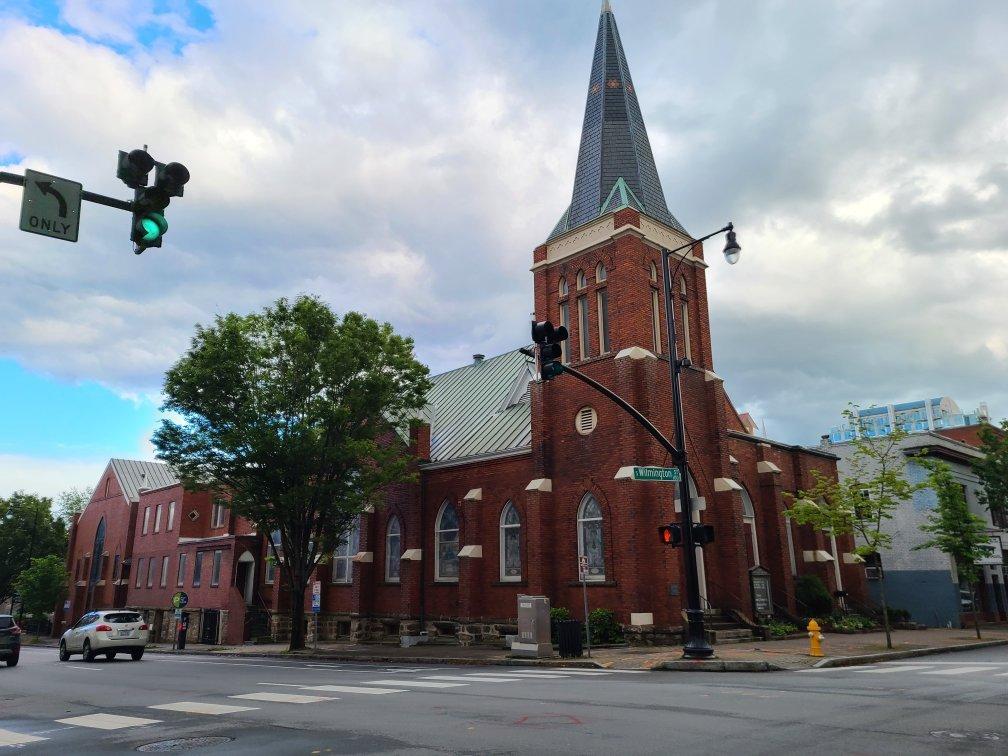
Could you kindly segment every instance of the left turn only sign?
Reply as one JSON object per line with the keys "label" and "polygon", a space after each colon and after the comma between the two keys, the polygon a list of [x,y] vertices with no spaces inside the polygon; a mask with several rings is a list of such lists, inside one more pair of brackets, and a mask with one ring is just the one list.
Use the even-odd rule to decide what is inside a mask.
{"label": "left turn only sign", "polygon": [[83,187],[81,183],[27,169],[25,175],[20,222],[20,230],[73,242],[78,240],[81,203]]}

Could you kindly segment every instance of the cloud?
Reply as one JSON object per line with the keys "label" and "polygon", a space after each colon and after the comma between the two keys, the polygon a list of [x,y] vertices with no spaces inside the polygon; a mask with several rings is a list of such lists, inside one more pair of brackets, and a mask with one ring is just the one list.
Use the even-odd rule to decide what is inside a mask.
{"label": "cloud", "polygon": [[[466,362],[473,352],[498,353],[522,343],[531,306],[531,254],[569,201],[597,18],[584,3],[345,3],[335,15],[330,3],[214,3],[212,32],[192,22],[191,7],[122,1],[99,4],[67,2],[60,21],[46,26],[8,11],[0,21],[1,152],[32,168],[83,180],[90,190],[126,196],[114,177],[115,151],[148,144],[156,158],[186,162],[193,175],[184,197],[171,203],[165,247],[132,256],[125,213],[89,204],[82,210],[81,241],[73,246],[16,231],[19,195],[0,190],[0,353],[68,380],[96,379],[125,395],[157,394],[164,371],[186,347],[194,325],[226,310],[247,311],[301,291],[321,294],[339,310],[361,309],[416,337],[419,355],[439,371]],[[615,8],[671,210],[697,235],[733,219],[744,249],[741,265],[727,269],[716,260],[708,272],[716,364],[736,402],[767,422],[767,432],[791,441],[815,441],[849,400],[882,402],[949,393],[965,407],[986,399],[995,413],[1007,414],[1005,330],[996,313],[1006,285],[1008,100],[1003,93],[1008,9],[1001,3],[977,3],[970,11],[913,2],[791,5],[715,2],[652,4],[625,0]],[[137,13],[175,33],[177,45],[146,45],[129,21]]]}

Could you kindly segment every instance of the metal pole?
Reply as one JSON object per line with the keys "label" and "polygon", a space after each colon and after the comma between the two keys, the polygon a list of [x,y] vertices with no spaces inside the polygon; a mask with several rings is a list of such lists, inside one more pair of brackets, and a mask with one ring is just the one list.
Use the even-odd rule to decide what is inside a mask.
{"label": "metal pole", "polygon": [[590,623],[589,616],[586,578],[587,576],[585,572],[582,572],[581,576],[582,580],[583,594],[586,637],[587,655],[591,659]]}
{"label": "metal pole", "polygon": [[689,472],[681,392],[680,375],[683,365],[677,354],[675,323],[673,312],[671,276],[669,266],[669,250],[662,249],[662,264],[668,349],[673,406],[675,418],[675,444],[680,451],[677,462],[680,472],[679,488],[682,514],[683,546],[687,593],[686,599],[687,635],[683,650],[683,658],[708,658],[715,653],[705,637],[703,609],[700,604],[699,580],[692,523],[693,502],[689,484]]}

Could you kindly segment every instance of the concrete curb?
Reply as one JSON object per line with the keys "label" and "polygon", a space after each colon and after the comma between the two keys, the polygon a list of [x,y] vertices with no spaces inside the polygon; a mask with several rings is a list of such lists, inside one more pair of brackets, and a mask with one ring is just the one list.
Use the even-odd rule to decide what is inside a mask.
{"label": "concrete curb", "polygon": [[815,664],[812,668],[831,668],[864,665],[887,661],[918,657],[943,653],[964,651],[1008,645],[1008,640],[992,640],[944,647],[931,647],[898,651],[890,651],[854,656],[827,658]]}
{"label": "concrete curb", "polygon": [[214,656],[232,658],[265,658],[295,660],[314,660],[369,663],[447,665],[472,666],[536,666],[541,667],[606,669],[605,665],[589,660],[526,659],[478,658],[436,657],[404,657],[388,655],[371,655],[363,656],[347,654],[318,652],[263,652],[259,653],[199,650],[180,650],[149,648],[147,652],[175,655]]}
{"label": "concrete curb", "polygon": [[685,672],[765,672],[784,671],[785,668],[763,661],[739,660],[715,660],[677,660],[662,662],[651,668],[653,670],[661,670]]}

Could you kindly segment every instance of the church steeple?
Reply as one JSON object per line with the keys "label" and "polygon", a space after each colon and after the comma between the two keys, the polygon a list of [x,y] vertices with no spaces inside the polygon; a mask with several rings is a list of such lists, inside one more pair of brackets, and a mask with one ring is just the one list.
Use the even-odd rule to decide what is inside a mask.
{"label": "church steeple", "polygon": [[626,205],[640,210],[646,215],[684,233],[684,229],[668,210],[613,12],[605,0],[601,12],[588,92],[571,205],[550,234],[551,238],[591,221],[603,213],[616,209],[614,197],[628,198]]}

